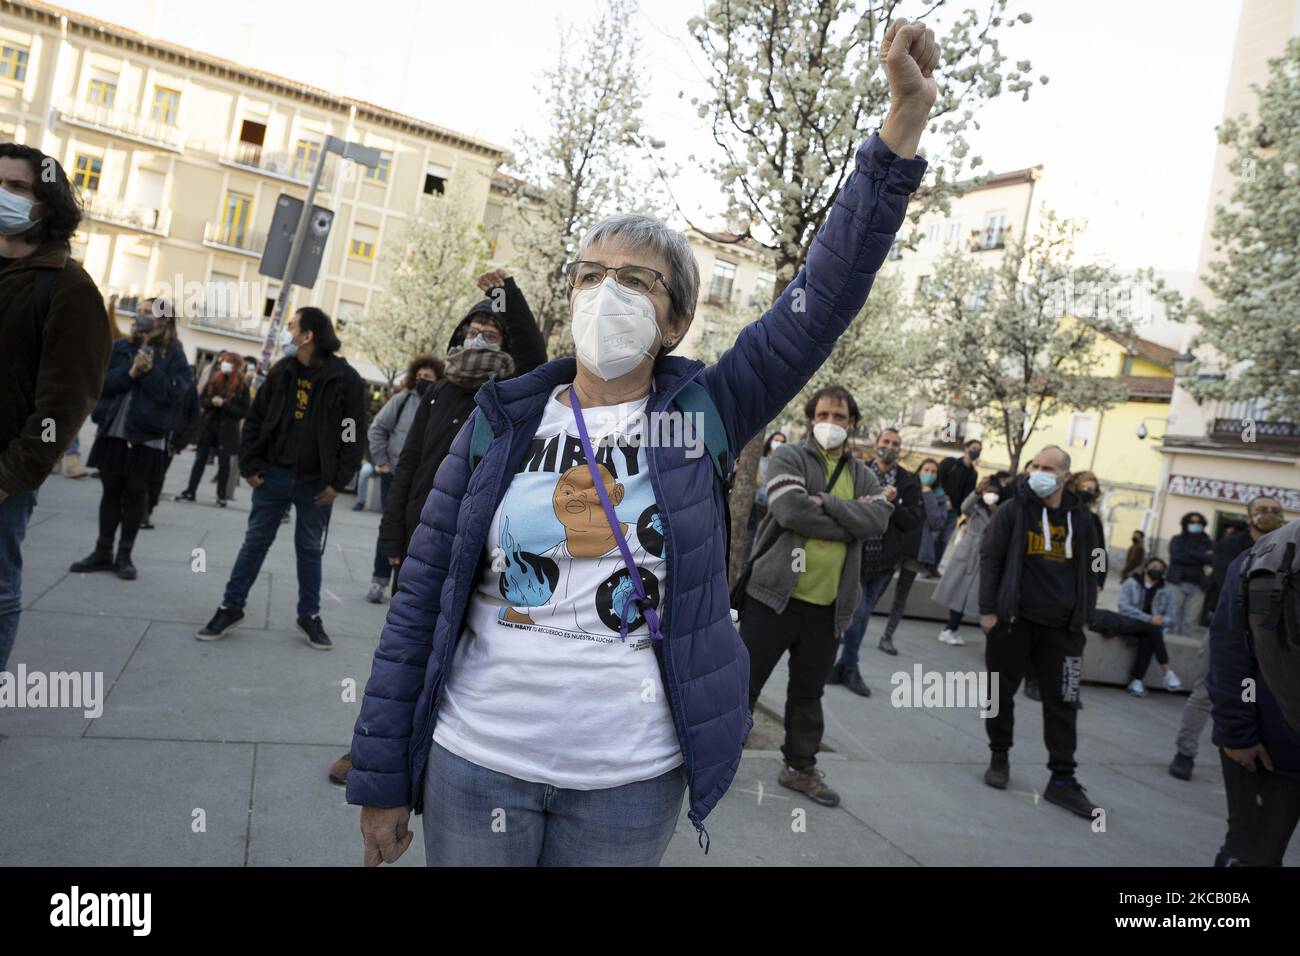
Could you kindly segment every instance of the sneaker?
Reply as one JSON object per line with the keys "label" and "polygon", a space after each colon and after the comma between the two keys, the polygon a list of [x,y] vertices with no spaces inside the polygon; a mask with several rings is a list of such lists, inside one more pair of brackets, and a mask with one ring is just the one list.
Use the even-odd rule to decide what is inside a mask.
{"label": "sneaker", "polygon": [[1190,780],[1192,776],[1194,765],[1194,758],[1178,752],[1168,768],[1168,771],[1170,775],[1178,779],[1186,781]]}
{"label": "sneaker", "polygon": [[1030,700],[1037,701],[1041,701],[1041,695],[1037,679],[1027,679],[1025,682],[1024,691],[1025,697]]}
{"label": "sneaker", "polygon": [[945,627],[938,636],[939,641],[946,644],[952,644],[957,636],[955,632],[950,629]]}
{"label": "sneaker", "polygon": [[137,570],[131,559],[131,552],[127,550],[119,550],[117,558],[114,564],[114,571],[119,578],[125,580],[135,580],[137,577]]}
{"label": "sneaker", "polygon": [[297,625],[304,634],[309,645],[316,649],[325,651],[332,650],[333,644],[324,631],[322,622],[319,616],[310,617],[301,616],[297,617]]}
{"label": "sneaker", "polygon": [[863,697],[871,697],[871,690],[865,683],[859,671],[856,667],[850,668],[845,667],[842,671],[841,682],[847,689],[856,694]]}
{"label": "sneaker", "polygon": [[1148,693],[1142,680],[1138,679],[1133,679],[1127,687],[1127,691],[1130,695],[1141,698],[1147,696]]}
{"label": "sneaker", "polygon": [[881,638],[878,645],[879,649],[885,653],[894,656],[898,656],[898,651],[895,646],[891,637],[887,635]]}
{"label": "sneaker", "polygon": [[837,685],[843,683],[843,666],[837,661],[833,667],[826,681],[826,685]]}
{"label": "sneaker", "polygon": [[223,638],[231,628],[244,618],[244,613],[242,609],[221,607],[207,624],[195,634],[196,639],[204,641],[214,641]]}
{"label": "sneaker", "polygon": [[328,779],[333,783],[339,785],[346,785],[347,776],[352,766],[351,756],[350,752],[345,754],[333,763],[330,767],[328,773]]}
{"label": "sneaker", "polygon": [[1009,759],[1007,753],[993,752],[989,766],[984,773],[984,781],[988,786],[1002,790],[1007,789],[1009,782]]}
{"label": "sneaker", "polygon": [[364,511],[366,507],[366,503],[359,501],[352,506],[352,511],[357,512]]}
{"label": "sneaker", "polygon": [[948,643],[954,646],[965,646],[966,643],[958,631],[951,631],[951,637]]}
{"label": "sneaker", "polygon": [[227,508],[227,503],[226,499],[222,498],[218,498],[216,502],[217,507],[222,508]]}
{"label": "sneaker", "polygon": [[194,493],[188,490],[186,490],[175,496],[174,495],[174,500],[180,502],[195,502],[196,498]]}
{"label": "sneaker", "polygon": [[141,522],[139,526],[139,530],[152,530],[156,527],[151,520],[151,516],[147,515]]}
{"label": "sneaker", "polygon": [[1097,808],[1086,795],[1085,788],[1072,778],[1067,779],[1051,778],[1044,794],[1046,801],[1062,807],[1081,817],[1092,819]]}
{"label": "sneaker", "polygon": [[384,585],[377,583],[371,583],[365,598],[366,601],[373,604],[379,604],[383,602],[384,596]]}
{"label": "sneaker", "polygon": [[85,558],[75,562],[70,567],[70,571],[76,573],[89,573],[101,571],[115,570],[116,564],[110,551],[98,548]]}
{"label": "sneaker", "polygon": [[1166,690],[1172,692],[1182,690],[1183,684],[1174,671],[1170,670],[1165,672],[1163,679],[1163,685]]}
{"label": "sneaker", "polygon": [[838,806],[840,800],[839,795],[824,782],[824,773],[816,769],[804,772],[798,771],[786,765],[781,771],[778,778],[780,785],[805,794],[818,803],[830,807]]}

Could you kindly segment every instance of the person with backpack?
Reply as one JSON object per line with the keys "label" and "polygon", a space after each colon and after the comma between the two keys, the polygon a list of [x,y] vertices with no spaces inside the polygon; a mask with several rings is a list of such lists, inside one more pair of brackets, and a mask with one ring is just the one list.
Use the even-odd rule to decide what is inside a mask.
{"label": "person with backpack", "polygon": [[310,647],[324,652],[334,648],[320,618],[322,559],[333,502],[356,474],[362,455],[366,413],[364,380],[338,352],[342,348],[329,315],[314,307],[302,307],[291,316],[278,341],[285,356],[271,367],[243,422],[239,451],[240,472],[254,490],[246,534],[216,613],[195,636],[202,641],[219,641],[244,618],[244,605],[284,517],[294,507],[296,514],[294,545],[297,558],[298,593],[296,624]]}
{"label": "person with backpack", "polygon": [[248,412],[251,402],[243,378],[240,359],[236,353],[223,352],[199,400],[200,416],[196,425],[195,460],[190,473],[187,486],[174,500],[194,502],[210,455],[215,455],[217,463],[217,482],[216,505],[225,508],[231,458],[238,452],[241,422]]}
{"label": "person with backpack", "polygon": [[[192,372],[176,333],[175,316],[170,302],[161,298],[144,299],[134,321],[131,337],[114,343],[100,401],[96,405],[90,418],[99,426],[87,463],[98,470],[102,488],[97,539],[93,552],[69,567],[74,574],[112,570],[122,580],[135,580],[138,574],[132,559],[135,539],[148,511],[150,485],[164,473],[168,458],[168,442],[177,427],[185,391],[194,387]],[[112,553],[116,536],[118,552]]]}
{"label": "person with backpack", "polygon": [[[1127,691],[1135,697],[1147,697],[1144,678],[1154,655],[1163,673],[1162,681],[1165,689],[1172,692],[1182,689],[1182,682],[1169,665],[1169,656],[1163,640],[1163,627],[1171,612],[1172,600],[1165,583],[1166,565],[1161,559],[1153,557],[1147,561],[1143,569],[1124,579],[1118,600],[1119,636],[1132,639],[1136,644],[1136,652]],[[1100,628],[1092,628],[1103,633]]]}
{"label": "person with backpack", "polygon": [[[673,834],[683,803],[705,849],[704,820],[731,785],[751,726],[749,657],[733,625],[727,583],[726,480],[736,455],[799,393],[861,308],[927,166],[915,153],[936,93],[937,42],[923,25],[894,20],[880,49],[894,100],[880,133],[867,141],[810,249],[806,264],[762,319],[749,324],[712,367],[674,356],[694,317],[701,280],[688,237],[647,215],[617,214],[592,225],[563,267],[575,357],[558,359],[512,380],[486,382],[438,473],[404,561],[355,728],[346,798],[360,807],[365,863],[394,862],[411,843],[410,813],[422,811],[426,859],[433,865],[657,865]],[[791,450],[781,447],[768,475]]]}
{"label": "person with backpack", "polygon": [[1224,593],[1209,627],[1209,673],[1205,681],[1212,704],[1213,742],[1219,747],[1228,814],[1226,837],[1215,859],[1215,866],[1280,866],[1300,817],[1300,521],[1294,521],[1257,539],[1251,548],[1232,562],[1225,577]]}
{"label": "person with backpack", "polygon": [[5,669],[16,638],[21,609],[22,546],[39,488],[51,474],[56,462],[76,436],[102,389],[111,346],[110,328],[103,297],[81,265],[71,258],[69,242],[83,215],[73,186],[59,162],[32,146],[0,142],[0,388],[4,389],[0,410],[0,671]]}
{"label": "person with backpack", "polygon": [[[1184,705],[1176,741],[1176,753],[1168,768],[1170,775],[1185,781],[1190,780],[1194,769],[1194,762],[1199,750],[1199,740],[1206,724],[1210,720],[1212,707],[1206,680],[1210,665],[1209,658],[1210,645],[1208,637],[1200,645],[1196,668],[1196,676],[1192,683],[1192,691]],[[1246,537],[1252,547],[1267,534],[1280,528],[1285,522],[1284,512],[1276,498],[1260,494],[1248,502],[1246,514],[1248,525]],[[1232,594],[1227,588],[1226,571],[1224,585],[1225,593]]]}
{"label": "person with backpack", "polygon": [[[380,503],[384,504],[393,480],[393,473],[421,404],[421,388],[426,388],[439,380],[443,373],[444,363],[432,355],[424,354],[413,358],[408,366],[401,389],[390,398],[373,420],[368,431],[368,446],[374,472],[380,476]],[[377,535],[372,580],[365,599],[371,603],[382,603],[386,589],[395,577],[397,568],[389,563]],[[358,487],[359,504],[363,506],[367,472],[363,468]]]}

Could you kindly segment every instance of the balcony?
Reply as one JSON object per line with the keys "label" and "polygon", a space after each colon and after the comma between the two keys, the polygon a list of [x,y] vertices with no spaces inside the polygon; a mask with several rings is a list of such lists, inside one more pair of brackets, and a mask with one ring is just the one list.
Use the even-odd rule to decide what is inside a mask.
{"label": "balcony", "polygon": [[215,221],[205,223],[203,244],[209,247],[238,253],[259,259],[267,241],[267,234],[244,229],[240,229]]}
{"label": "balcony", "polygon": [[178,127],[150,119],[143,118],[135,114],[70,99],[63,102],[56,110],[60,119],[65,123],[131,140],[174,152],[182,152],[185,139],[183,131]]}
{"label": "balcony", "polygon": [[[304,160],[295,153],[272,152],[254,144],[239,142],[228,148],[219,159],[221,164],[253,172],[286,182],[304,185],[309,184],[314,170],[314,163]],[[332,175],[327,168],[322,173],[320,188],[327,191],[332,185]]]}
{"label": "balcony", "polygon": [[721,280],[714,278],[710,283],[706,297],[706,303],[714,306],[725,307],[731,304],[733,284],[732,279]]}
{"label": "balcony", "polygon": [[971,251],[982,251],[1004,249],[1006,241],[1012,229],[1009,225],[998,226],[991,225],[981,229],[971,230],[971,241],[970,245]]}
{"label": "balcony", "polygon": [[110,199],[92,191],[85,191],[83,195],[84,212],[87,218],[104,223],[147,233],[161,237],[166,237],[170,226],[171,210],[166,210],[143,206],[138,206]]}
{"label": "balcony", "polygon": [[222,312],[221,310],[205,310],[204,314],[194,315],[189,318],[188,323],[193,328],[217,333],[253,342],[262,342],[265,336],[264,319],[260,317],[241,316]]}
{"label": "balcony", "polygon": [[1264,403],[1259,401],[1239,402],[1216,401],[1204,403],[1203,413],[1206,424],[1208,438],[1213,442],[1236,445],[1248,443],[1261,448],[1295,450],[1300,449],[1300,423],[1273,419]]}

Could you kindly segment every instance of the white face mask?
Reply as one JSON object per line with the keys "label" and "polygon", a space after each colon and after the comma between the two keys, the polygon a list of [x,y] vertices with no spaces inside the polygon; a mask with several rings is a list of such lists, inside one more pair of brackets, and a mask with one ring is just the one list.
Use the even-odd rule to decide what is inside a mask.
{"label": "white face mask", "polygon": [[654,306],[646,296],[624,288],[608,275],[598,288],[578,291],[573,300],[572,333],[578,360],[590,371],[607,381],[626,375],[638,366],[644,358],[654,356],[653,348],[659,336]]}
{"label": "white face mask", "polygon": [[813,425],[813,434],[815,439],[823,448],[828,450],[840,447],[847,438],[847,430],[841,426],[830,422],[820,422]]}
{"label": "white face mask", "polygon": [[220,365],[220,371],[224,374],[229,374],[233,372],[234,368],[233,363],[227,362],[222,362]]}
{"label": "white face mask", "polygon": [[35,225],[30,217],[34,202],[0,187],[0,235],[11,236],[21,235]]}
{"label": "white face mask", "polygon": [[298,351],[298,347],[294,341],[294,333],[287,329],[283,329],[279,335],[279,343],[284,356],[292,358]]}
{"label": "white face mask", "polygon": [[998,503],[999,497],[998,493],[988,492],[982,493],[982,500],[987,506],[992,507]]}

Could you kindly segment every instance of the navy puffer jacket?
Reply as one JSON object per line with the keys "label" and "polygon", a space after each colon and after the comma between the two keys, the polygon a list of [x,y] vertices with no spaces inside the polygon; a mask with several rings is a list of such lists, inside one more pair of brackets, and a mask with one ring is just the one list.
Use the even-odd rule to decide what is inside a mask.
{"label": "navy puffer jacket", "polygon": [[[463,426],[439,470],[412,537],[376,654],[354,734],[346,796],[351,804],[380,808],[408,806],[421,811],[422,787],[441,692],[483,559],[490,522],[534,435],[551,391],[575,378],[575,359],[553,361],[515,379],[485,384],[477,393],[475,415],[486,415],[495,437],[478,467],[471,472],[468,460],[473,418]],[[806,266],[763,318],[743,328],[735,344],[712,366],[672,356],[657,361],[648,412],[668,410],[678,389],[694,379],[706,388],[720,412],[733,455],[766,426],[802,389],[860,310],[926,169],[924,159],[901,160],[874,136],[858,149],[856,164],[808,254]],[[688,457],[685,447],[648,448],[652,485],[665,525],[667,572],[666,607],[659,608],[664,641],[655,648],[689,779],[689,817],[698,829],[732,782],[752,720],[748,708],[749,660],[730,617],[725,548],[724,497],[708,456]]]}

